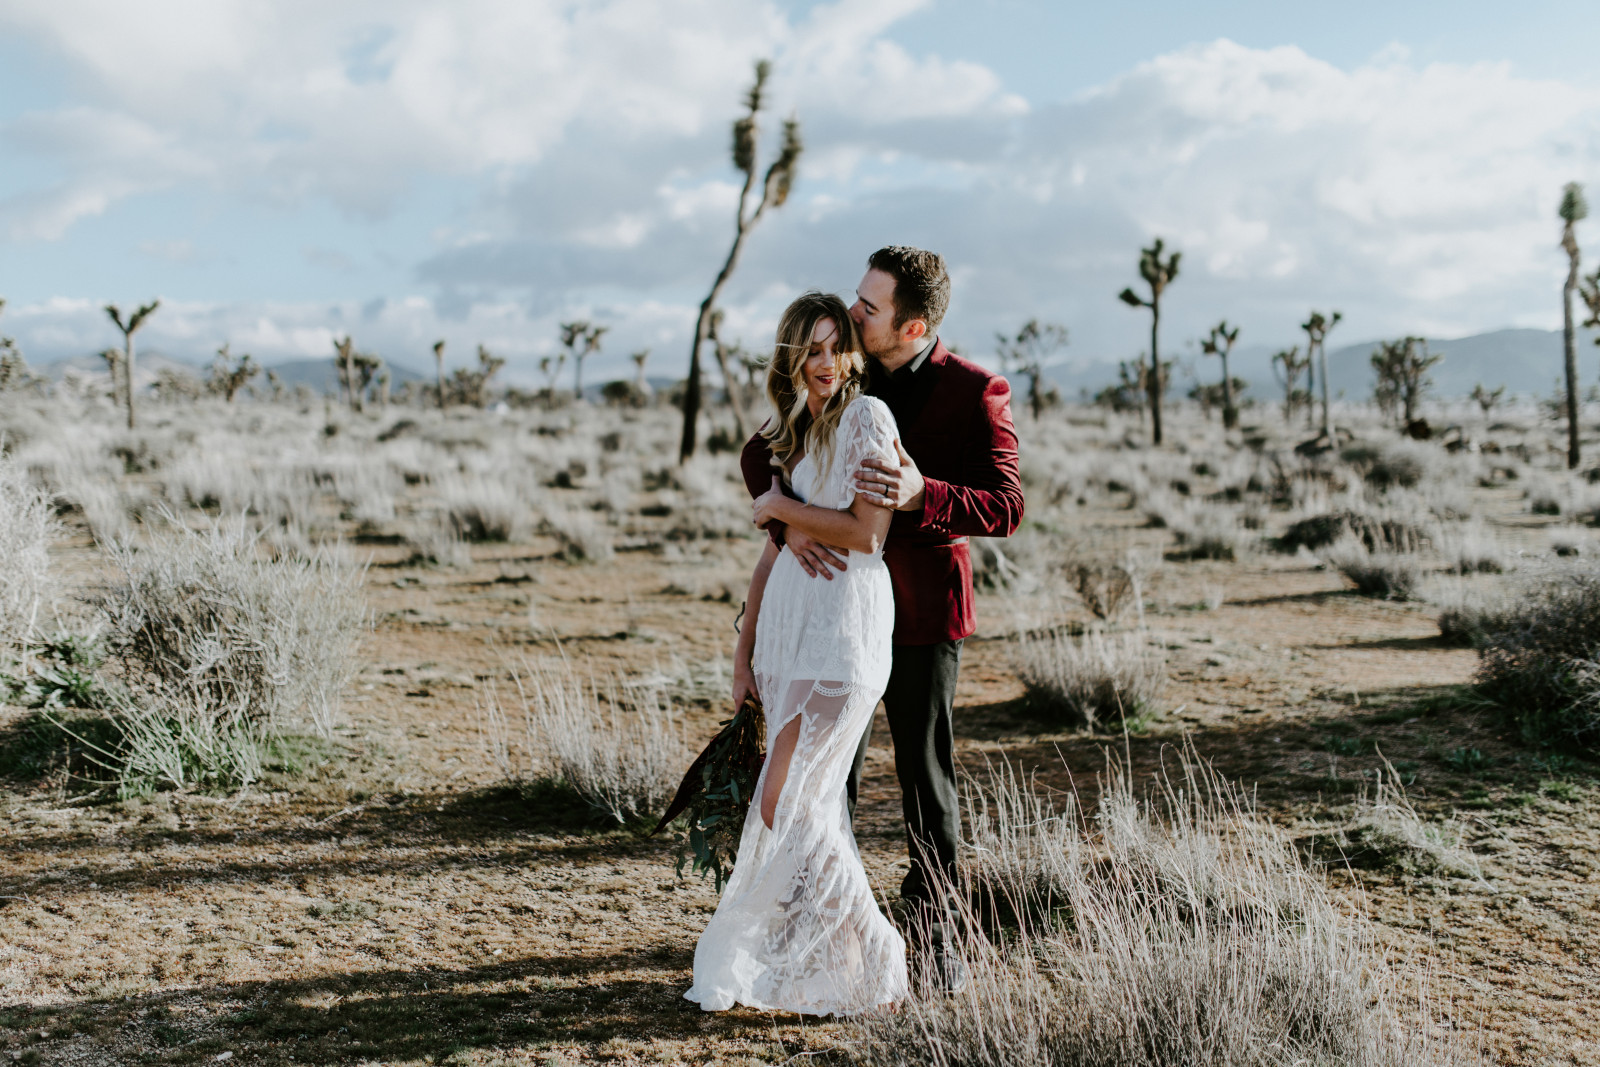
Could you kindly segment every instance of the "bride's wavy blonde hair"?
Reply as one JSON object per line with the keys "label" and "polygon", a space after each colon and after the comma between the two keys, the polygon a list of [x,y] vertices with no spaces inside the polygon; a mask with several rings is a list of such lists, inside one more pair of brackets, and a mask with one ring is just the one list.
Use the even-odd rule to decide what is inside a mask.
{"label": "bride's wavy blonde hair", "polygon": [[[769,444],[772,466],[782,468],[803,444],[807,452],[820,453],[816,467],[823,470],[831,456],[835,433],[845,407],[862,392],[866,368],[859,331],[842,299],[833,295],[811,290],[798,298],[784,311],[778,326],[774,353],[768,367],[766,391],[776,413],[759,431]],[[812,336],[819,321],[831,320],[838,329],[836,374],[840,380],[839,388],[814,420],[808,412],[804,369],[812,344]]]}

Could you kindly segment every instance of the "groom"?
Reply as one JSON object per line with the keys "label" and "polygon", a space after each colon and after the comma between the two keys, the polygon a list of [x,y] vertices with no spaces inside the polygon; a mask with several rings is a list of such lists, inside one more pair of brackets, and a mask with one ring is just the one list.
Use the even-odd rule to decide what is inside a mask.
{"label": "groom", "polygon": [[[900,894],[915,909],[925,910],[943,963],[943,905],[936,897],[938,885],[953,880],[961,820],[953,756],[953,708],[963,640],[976,629],[969,536],[1005,537],[1017,530],[1023,511],[1017,439],[1010,411],[1007,379],[951,353],[936,336],[950,299],[950,281],[943,258],[934,252],[894,245],[872,254],[850,313],[860,329],[868,362],[870,394],[886,402],[898,423],[899,466],[870,461],[855,474],[857,491],[896,511],[883,551],[895,594],[893,665],[883,700],[893,740],[911,860]],[[848,550],[824,545],[799,532],[768,527],[814,580],[828,580],[848,566]],[[757,433],[743,449],[741,469],[753,497],[769,489],[772,473],[766,441]],[[850,809],[854,811],[871,725],[860,743],[848,786]]]}

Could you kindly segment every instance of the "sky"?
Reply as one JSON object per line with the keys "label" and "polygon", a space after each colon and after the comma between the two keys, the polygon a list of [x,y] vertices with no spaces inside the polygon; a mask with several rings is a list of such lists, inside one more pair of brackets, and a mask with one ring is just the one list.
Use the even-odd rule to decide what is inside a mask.
{"label": "sky", "polygon": [[955,296],[941,335],[979,359],[1031,317],[1067,326],[1071,365],[1109,364],[1147,349],[1148,317],[1115,300],[1137,277],[1138,249],[1158,235],[1184,256],[1163,308],[1163,349],[1182,357],[1222,317],[1242,326],[1241,345],[1291,345],[1311,308],[1344,312],[1334,343],[1407,334],[1446,338],[1510,326],[1558,327],[1564,265],[1555,210],[1564,182],[1588,182],[1600,198],[1600,82],[1589,45],[1600,38],[1600,9],[1581,3],[1346,3],[1338,8],[1263,2],[1085,4],[1023,0],[626,0],[282,1],[208,0],[0,0],[0,326],[34,363],[97,352],[118,338],[101,306],[163,299],[141,347],[199,363],[224,341],[265,361],[330,356],[336,336],[420,371],[442,337],[450,362],[465,361],[480,343],[509,358],[508,378],[531,383],[565,320],[584,318],[610,326],[586,380],[632,374],[631,352],[649,347],[651,375],[682,375],[695,314],[731,241],[739,177],[728,158],[729,128],[758,57],[775,64],[762,160],[787,116],[799,119],[806,145],[792,199],[760,222],[724,295],[725,335],[763,349],[787,300],[808,287],[850,293],[874,247],[901,242],[940,250],[951,265]]}

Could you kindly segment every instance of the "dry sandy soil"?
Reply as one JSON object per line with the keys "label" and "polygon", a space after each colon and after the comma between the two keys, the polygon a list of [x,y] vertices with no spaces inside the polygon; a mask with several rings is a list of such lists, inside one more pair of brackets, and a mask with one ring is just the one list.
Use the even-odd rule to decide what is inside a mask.
{"label": "dry sandy soil", "polygon": [[[676,672],[690,739],[713,730],[745,576],[760,546],[752,539],[622,553],[605,564],[566,563],[550,544],[477,547],[469,570],[405,567],[401,549],[375,545],[368,590],[377,618],[336,744],[305,747],[306,768],[230,798],[170,793],[116,803],[75,790],[60,772],[0,789],[0,1055],[22,1063],[786,1063],[838,1047],[840,1025],[743,1011],[708,1016],[684,1002],[696,937],[716,901],[709,883],[676,877],[670,844],[623,828],[596,828],[569,805],[508,790],[484,747],[482,705],[523,658],[556,651],[633,672]],[[1259,556],[1240,563],[1166,563],[1148,591],[1150,628],[1168,645],[1172,678],[1162,716],[1134,735],[1088,736],[1057,730],[1028,716],[1004,636],[1035,618],[1027,598],[984,594],[980,631],[967,648],[957,718],[961,762],[970,771],[1003,756],[1091,799],[1108,748],[1155,775],[1186,737],[1227,775],[1255,785],[1264,812],[1294,828],[1336,816],[1388,757],[1427,816],[1458,819],[1483,868],[1481,878],[1335,870],[1328,875],[1387,928],[1392,944],[1502,1064],[1600,1063],[1596,846],[1600,833],[1591,765],[1555,762],[1517,744],[1456,688],[1470,680],[1476,654],[1441,643],[1428,608],[1356,597],[1342,577],[1303,557]],[[891,748],[880,722],[857,829],[873,884],[892,897],[905,861]],[[1156,547],[1169,535],[1112,506],[1082,510],[1084,530]],[[67,571],[87,575],[95,557],[82,537],[58,550]],[[3,744],[24,744],[21,709],[2,709]],[[1202,601],[1219,586],[1226,603],[1212,611]]]}

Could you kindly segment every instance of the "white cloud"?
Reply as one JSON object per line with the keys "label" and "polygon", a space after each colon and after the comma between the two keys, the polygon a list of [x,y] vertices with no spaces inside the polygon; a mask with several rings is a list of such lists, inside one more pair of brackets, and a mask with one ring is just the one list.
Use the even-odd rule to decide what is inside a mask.
{"label": "white cloud", "polygon": [[[203,186],[296,209],[329,199],[355,215],[381,215],[419,177],[451,181],[453,206],[417,227],[434,252],[419,256],[412,298],[399,291],[368,321],[355,303],[173,305],[173,315],[273,354],[315,353],[345,325],[374,334],[373,348],[422,352],[441,333],[463,354],[478,340],[531,357],[551,346],[557,320],[576,314],[609,316],[616,353],[649,343],[678,365],[694,308],[726,252],[738,190],[727,157],[727,133],[756,56],[776,58],[767,148],[781,117],[798,113],[808,145],[793,203],[763,221],[726,296],[730,327],[758,344],[789,293],[812,286],[849,290],[869,249],[895,240],[944,250],[961,280],[946,333],[980,350],[993,333],[1036,315],[1071,327],[1074,358],[1127,358],[1144,344],[1145,321],[1113,300],[1135,277],[1137,246],[1159,233],[1186,255],[1163,316],[1172,349],[1226,315],[1259,344],[1290,340],[1309,306],[1342,308],[1346,336],[1552,323],[1561,268],[1553,206],[1563,181],[1600,179],[1600,91],[1515,76],[1507,65],[1416,65],[1399,45],[1348,71],[1289,47],[1259,50],[1220,40],[1160,56],[1069,102],[1030,104],[1007,92],[1001,74],[959,57],[914,54],[894,41],[894,26],[921,0],[836,0],[791,21],[770,1],[492,0],[250,4],[243,0],[114,4],[106,0],[12,0],[0,13],[0,32],[26,32],[71,59],[90,96],[14,120],[3,131],[9,142],[66,175],[0,203],[0,231],[16,239],[61,240],[77,222],[151,190]],[[78,334],[66,309],[38,313],[39,336],[98,345],[92,308]],[[305,243],[307,260],[358,279],[378,256]]]}

